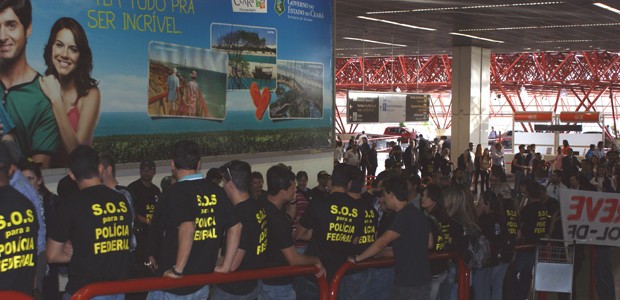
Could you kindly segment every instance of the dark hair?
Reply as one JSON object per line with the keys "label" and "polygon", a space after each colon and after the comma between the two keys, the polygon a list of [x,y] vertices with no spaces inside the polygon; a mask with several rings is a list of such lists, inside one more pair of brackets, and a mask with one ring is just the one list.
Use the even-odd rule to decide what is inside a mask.
{"label": "dark hair", "polygon": [[32,6],[30,0],[0,0],[0,12],[4,11],[8,8],[12,9],[19,19],[20,23],[26,28],[30,26],[32,22]]}
{"label": "dark hair", "polygon": [[296,179],[298,180],[302,180],[303,178],[308,179],[308,175],[307,172],[303,171],[298,171],[296,175]]}
{"label": "dark hair", "polygon": [[332,180],[332,186],[342,187],[347,188],[348,184],[351,179],[350,175],[351,173],[349,167],[353,167],[344,163],[340,163],[340,164],[335,165],[331,176]]}
{"label": "dark hair", "polygon": [[259,171],[255,171],[251,173],[251,180],[257,179],[264,180],[264,178],[262,174],[263,173],[257,172]]}
{"label": "dark hair", "polygon": [[287,168],[282,166],[276,165],[269,168],[266,174],[267,179],[268,195],[276,195],[281,190],[288,190],[294,183],[295,177],[294,173]]}
{"label": "dark hair", "polygon": [[442,207],[443,209],[444,203],[444,202],[442,190],[438,185],[431,183],[432,184],[428,184],[424,190],[425,191],[426,191],[428,197],[438,205],[436,206]]}
{"label": "dark hair", "polygon": [[[36,179],[43,179],[42,173],[41,168],[41,164],[39,163],[32,162],[28,161],[20,165],[19,169],[22,171],[26,171],[27,170],[32,172],[38,178]],[[51,193],[45,186],[44,182],[42,180],[41,184],[38,187],[38,192],[42,195]]]}
{"label": "dark hair", "polygon": [[67,166],[73,174],[76,180],[79,181],[93,178],[99,176],[99,166],[100,162],[99,157],[96,151],[92,148],[88,146],[83,145],[79,145],[69,154]]}
{"label": "dark hair", "polygon": [[55,22],[51,29],[47,44],[45,45],[43,57],[47,66],[45,73],[47,75],[53,75],[58,77],[58,73],[53,64],[52,50],[56,42],[56,38],[59,32],[64,29],[70,30],[73,36],[79,53],[79,57],[75,71],[71,76],[75,81],[78,97],[82,97],[86,95],[90,89],[97,86],[98,82],[91,77],[93,66],[92,52],[90,48],[86,34],[83,28],[75,19],[67,17],[62,17]]}
{"label": "dark hair", "polygon": [[103,153],[99,155],[100,162],[103,166],[104,168],[111,167],[112,169],[112,175],[114,176],[116,175],[115,162],[114,158],[110,155],[106,153]]}
{"label": "dark hair", "polygon": [[350,179],[351,185],[349,188],[349,192],[354,193],[361,193],[365,185],[365,177],[363,172],[358,168],[354,167],[350,168]]}
{"label": "dark hair", "polygon": [[212,168],[207,171],[205,178],[208,181],[218,180],[218,181],[223,179],[222,175],[219,169],[217,168]]}
{"label": "dark hair", "polygon": [[220,171],[223,176],[224,180],[228,181],[232,180],[234,185],[239,192],[249,193],[251,184],[251,167],[246,161],[233,160],[220,167]]}
{"label": "dark hair", "polygon": [[199,147],[195,142],[186,140],[177,142],[174,146],[172,154],[172,159],[174,163],[175,168],[179,169],[188,170],[197,170],[199,166],[200,162],[200,151]]}
{"label": "dark hair", "polygon": [[481,195],[481,199],[490,209],[492,213],[497,215],[499,216],[503,214],[504,212],[504,208],[503,201],[500,200],[495,192],[489,190],[484,192]]}
{"label": "dark hair", "polygon": [[386,194],[393,193],[398,200],[405,203],[408,199],[408,194],[407,185],[405,180],[399,177],[390,177],[385,180],[382,185],[383,189]]}

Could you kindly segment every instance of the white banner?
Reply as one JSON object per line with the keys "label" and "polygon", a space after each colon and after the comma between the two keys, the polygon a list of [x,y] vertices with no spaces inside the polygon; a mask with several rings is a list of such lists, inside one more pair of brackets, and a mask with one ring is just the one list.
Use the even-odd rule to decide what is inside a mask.
{"label": "white banner", "polygon": [[608,246],[620,246],[620,194],[612,193],[593,192],[567,189],[560,189],[560,201],[564,240],[574,240],[579,244],[607,245]]}

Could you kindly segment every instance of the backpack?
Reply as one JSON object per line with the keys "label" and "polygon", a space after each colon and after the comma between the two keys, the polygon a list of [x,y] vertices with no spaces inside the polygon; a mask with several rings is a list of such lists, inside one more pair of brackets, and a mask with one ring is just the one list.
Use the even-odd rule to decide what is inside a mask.
{"label": "backpack", "polygon": [[463,258],[468,267],[472,270],[477,269],[481,269],[485,267],[489,264],[491,256],[491,250],[490,243],[486,236],[479,230],[475,230],[469,234],[464,232],[468,239],[468,244],[466,249],[463,254]]}

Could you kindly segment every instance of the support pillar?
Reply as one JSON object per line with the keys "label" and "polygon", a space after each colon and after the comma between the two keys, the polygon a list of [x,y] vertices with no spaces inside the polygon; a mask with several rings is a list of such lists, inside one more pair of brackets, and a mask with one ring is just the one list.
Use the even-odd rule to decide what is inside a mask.
{"label": "support pillar", "polygon": [[489,124],[490,90],[490,59],[491,53],[490,49],[469,46],[454,47],[452,53],[453,57],[452,72],[452,110],[451,157],[455,164],[458,157],[468,146],[469,142],[474,142],[474,147],[478,144],[487,147]]}

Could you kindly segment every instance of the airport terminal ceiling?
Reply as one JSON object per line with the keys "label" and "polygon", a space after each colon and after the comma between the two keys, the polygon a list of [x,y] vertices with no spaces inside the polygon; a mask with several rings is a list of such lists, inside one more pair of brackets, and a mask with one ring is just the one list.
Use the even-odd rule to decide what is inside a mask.
{"label": "airport terminal ceiling", "polygon": [[452,1],[438,0],[402,1],[336,0],[336,17],[335,50],[337,58],[356,57],[440,54],[451,54],[452,47],[472,45],[491,49],[492,53],[509,53],[581,50],[620,50],[620,43],[618,36],[620,29],[620,1],[602,0],[598,1],[576,0],[555,1],[483,0],[460,0]]}

